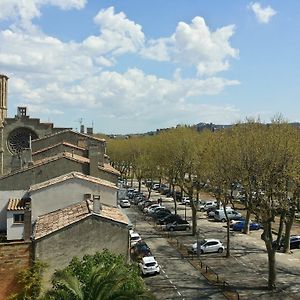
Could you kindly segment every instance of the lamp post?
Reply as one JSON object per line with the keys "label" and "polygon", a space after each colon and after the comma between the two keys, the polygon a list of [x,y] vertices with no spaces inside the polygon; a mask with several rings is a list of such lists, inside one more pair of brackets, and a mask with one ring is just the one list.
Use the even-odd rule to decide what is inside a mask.
{"label": "lamp post", "polygon": [[185,203],[185,222],[186,220],[186,201]]}

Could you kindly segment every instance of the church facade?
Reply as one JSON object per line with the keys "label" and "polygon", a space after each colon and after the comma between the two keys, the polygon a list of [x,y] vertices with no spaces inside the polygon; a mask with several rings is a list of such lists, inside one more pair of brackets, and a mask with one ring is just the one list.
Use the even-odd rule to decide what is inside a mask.
{"label": "church facade", "polygon": [[52,123],[43,123],[38,119],[28,117],[26,107],[18,107],[16,116],[13,118],[7,118],[7,103],[8,77],[4,75],[0,75],[0,184],[0,190],[23,190],[34,184],[74,171],[80,172],[84,174],[107,180],[116,184],[120,173],[109,164],[109,159],[106,153],[106,141],[87,134],[76,132],[69,128],[55,128]]}
{"label": "church facade", "polygon": [[0,74],[0,176],[8,173],[15,169],[22,163],[20,157],[23,150],[30,148],[30,140],[41,138],[51,134],[55,133],[68,128],[55,128],[52,123],[46,123],[40,122],[40,119],[34,118],[30,118],[27,114],[27,107],[18,107],[16,116],[12,118],[7,118],[8,88],[8,76]]}

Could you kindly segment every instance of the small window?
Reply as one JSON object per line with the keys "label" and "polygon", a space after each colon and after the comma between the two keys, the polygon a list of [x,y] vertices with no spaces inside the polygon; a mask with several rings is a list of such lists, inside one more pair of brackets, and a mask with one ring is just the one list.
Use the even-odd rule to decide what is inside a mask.
{"label": "small window", "polygon": [[13,215],[14,221],[14,223],[24,223],[24,214],[15,214]]}

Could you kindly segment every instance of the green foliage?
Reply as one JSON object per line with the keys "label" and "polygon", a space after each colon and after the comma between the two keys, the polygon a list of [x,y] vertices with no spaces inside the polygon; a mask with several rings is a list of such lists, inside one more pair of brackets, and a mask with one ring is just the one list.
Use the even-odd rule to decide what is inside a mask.
{"label": "green foliage", "polygon": [[32,300],[39,299],[41,288],[42,274],[46,266],[44,263],[37,261],[29,269],[23,270],[18,274],[18,281],[22,287],[22,291],[18,294],[14,295],[9,298],[9,300]]}
{"label": "green foliage", "polygon": [[62,270],[56,271],[52,279],[53,288],[45,294],[45,300],[93,300],[142,299],[154,299],[152,295],[146,289],[143,281],[139,275],[138,265],[126,263],[124,257],[120,255],[115,255],[106,250],[101,253],[97,253],[94,255],[87,255],[80,261],[77,257],[73,258],[68,267]]}

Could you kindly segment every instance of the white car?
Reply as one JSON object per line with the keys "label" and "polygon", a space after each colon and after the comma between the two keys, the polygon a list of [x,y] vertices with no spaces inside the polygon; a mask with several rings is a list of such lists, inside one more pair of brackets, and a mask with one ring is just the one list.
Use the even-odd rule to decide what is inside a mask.
{"label": "white car", "polygon": [[188,197],[182,197],[181,202],[181,203],[185,205],[189,205],[190,203],[190,198]]}
{"label": "white car", "polygon": [[120,200],[120,206],[123,208],[127,208],[131,206],[129,201],[127,199],[124,199]]}
{"label": "white car", "polygon": [[153,204],[148,207],[144,208],[143,212],[146,213],[148,213],[149,210],[151,210],[156,207],[160,207],[160,204]]}
{"label": "white car", "polygon": [[139,264],[141,271],[143,275],[154,274],[159,274],[160,272],[160,268],[157,262],[153,256],[144,256]]}
{"label": "white car", "polygon": [[134,246],[137,242],[141,241],[141,237],[140,236],[137,232],[131,231],[130,234],[130,246]]}
{"label": "white car", "polygon": [[225,248],[221,241],[217,239],[205,239],[203,240],[198,242],[198,246],[196,241],[192,246],[192,249],[193,253],[197,253],[199,250],[199,254],[217,252],[221,253],[223,252]]}

